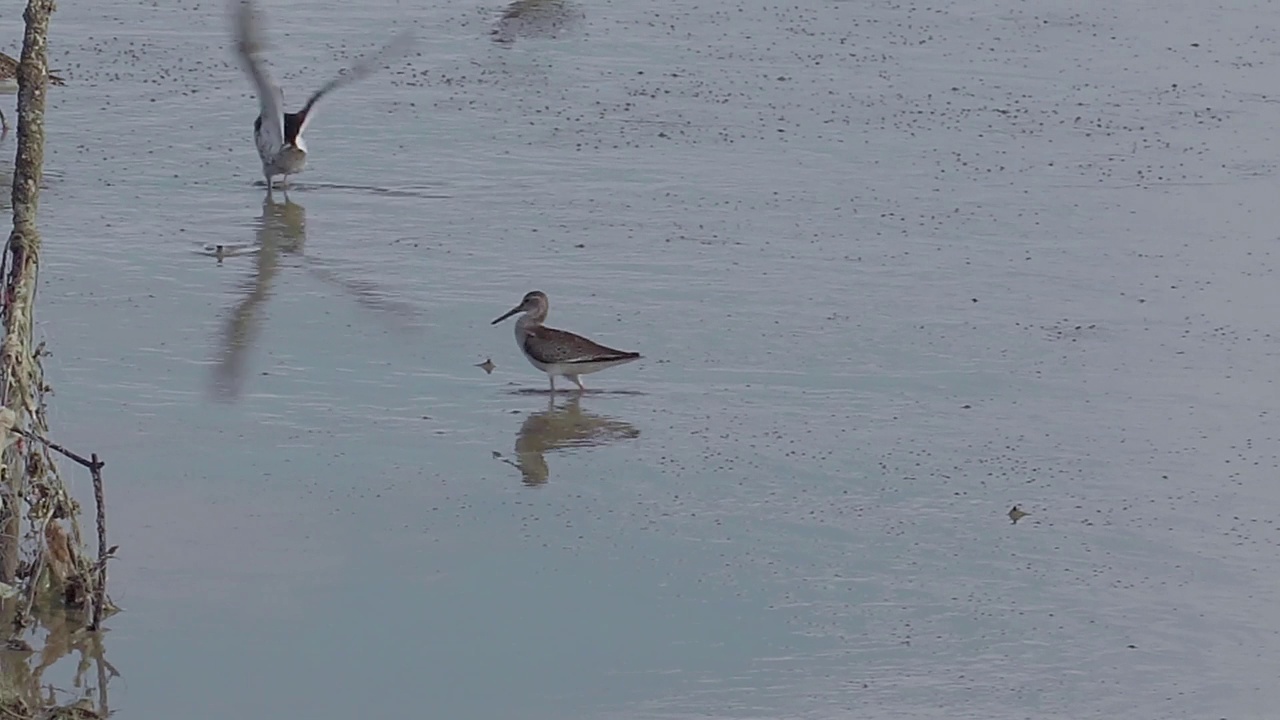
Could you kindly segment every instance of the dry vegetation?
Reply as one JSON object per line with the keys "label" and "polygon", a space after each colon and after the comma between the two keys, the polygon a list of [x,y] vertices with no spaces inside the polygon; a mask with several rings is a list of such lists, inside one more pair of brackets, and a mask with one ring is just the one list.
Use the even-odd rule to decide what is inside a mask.
{"label": "dry vegetation", "polygon": [[[90,718],[108,715],[106,685],[114,670],[103,656],[101,619],[115,610],[105,594],[106,563],[113,549],[106,548],[101,463],[96,454],[86,458],[49,440],[43,404],[48,389],[40,363],[45,348],[34,340],[34,314],[41,240],[36,222],[43,171],[45,93],[48,79],[46,41],[54,0],[29,0],[25,13],[26,28],[18,73],[18,123],[12,193],[13,224],[0,269],[4,287],[0,318],[5,332],[0,345],[0,433],[3,462],[0,466],[0,623],[7,621],[9,637],[0,655],[0,718]],[[81,507],[64,486],[54,461],[55,452],[85,467],[93,478],[98,536],[97,558],[87,555],[80,528]],[[80,655],[73,683],[84,695],[60,696],[41,681],[45,669],[73,652]],[[96,665],[96,685],[92,686],[86,675]]]}

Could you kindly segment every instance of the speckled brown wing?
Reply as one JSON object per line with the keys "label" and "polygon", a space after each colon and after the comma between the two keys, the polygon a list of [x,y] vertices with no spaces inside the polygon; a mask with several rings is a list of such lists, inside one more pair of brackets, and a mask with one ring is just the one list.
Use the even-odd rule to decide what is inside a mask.
{"label": "speckled brown wing", "polygon": [[[0,79],[16,79],[19,64],[18,60],[4,53],[0,53]],[[53,71],[49,71],[48,76],[48,80],[51,85],[60,86],[65,85],[65,81]]]}
{"label": "speckled brown wing", "polygon": [[557,329],[539,326],[532,329],[524,338],[524,349],[530,357],[544,364],[565,364],[598,362],[641,357],[638,353],[622,351],[604,346],[573,333]]}

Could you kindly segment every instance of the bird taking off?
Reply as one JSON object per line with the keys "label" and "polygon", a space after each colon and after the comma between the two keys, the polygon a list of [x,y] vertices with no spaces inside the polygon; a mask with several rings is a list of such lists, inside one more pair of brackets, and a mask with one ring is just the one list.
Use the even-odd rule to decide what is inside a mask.
{"label": "bird taking off", "polygon": [[242,67],[253,82],[260,103],[260,113],[254,124],[254,137],[269,195],[272,189],[272,177],[283,176],[286,194],[289,175],[297,174],[305,168],[308,153],[303,134],[314,113],[315,104],[325,95],[343,86],[368,76],[408,52],[414,41],[411,31],[400,32],[376,52],[361,59],[317,90],[298,112],[284,112],[283,92],[267,71],[263,58],[265,43],[261,17],[252,0],[232,0],[234,50]]}

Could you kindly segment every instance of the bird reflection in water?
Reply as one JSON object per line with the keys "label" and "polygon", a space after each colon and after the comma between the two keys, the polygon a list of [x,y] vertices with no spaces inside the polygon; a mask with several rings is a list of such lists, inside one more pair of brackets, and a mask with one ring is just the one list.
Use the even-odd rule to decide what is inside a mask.
{"label": "bird reflection in water", "polygon": [[585,14],[578,4],[569,0],[513,0],[504,9],[490,33],[493,40],[500,43],[513,43],[518,37],[533,38],[554,38],[580,22]]}
{"label": "bird reflection in water", "polygon": [[409,303],[393,299],[373,282],[346,277],[334,268],[337,264],[305,256],[303,250],[306,239],[306,213],[304,207],[288,199],[281,204],[269,195],[263,202],[262,213],[255,223],[255,246],[248,252],[229,253],[219,245],[214,256],[222,263],[223,258],[251,254],[256,258],[253,272],[244,284],[245,296],[232,310],[226,322],[220,358],[214,369],[213,389],[221,399],[233,399],[238,396],[244,381],[247,355],[259,331],[259,313],[264,301],[271,296],[271,286],[284,256],[289,256],[292,266],[302,266],[309,275],[350,295],[363,307],[397,319],[395,329],[401,332],[412,332],[420,327],[414,322],[419,311]]}
{"label": "bird reflection in water", "polygon": [[263,202],[263,211],[256,224],[257,253],[254,271],[244,284],[245,296],[233,309],[227,320],[221,357],[215,368],[214,389],[219,396],[225,399],[237,396],[243,384],[246,354],[257,335],[260,325],[258,313],[263,302],[269,297],[272,283],[277,271],[281,253],[300,253],[306,238],[306,221],[305,208],[289,200],[279,204],[269,197]]}
{"label": "bird reflection in water", "polygon": [[576,394],[557,408],[554,395],[550,398],[547,410],[530,414],[521,425],[515,444],[515,462],[495,453],[496,457],[520,470],[525,484],[529,486],[543,485],[548,481],[550,472],[545,456],[546,452],[573,448],[599,446],[638,437],[640,433],[635,427],[623,421],[583,411],[580,406],[582,395]]}

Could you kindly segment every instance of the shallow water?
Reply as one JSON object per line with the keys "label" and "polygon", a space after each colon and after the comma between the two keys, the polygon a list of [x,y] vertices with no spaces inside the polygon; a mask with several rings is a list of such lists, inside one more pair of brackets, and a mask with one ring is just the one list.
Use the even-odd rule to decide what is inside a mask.
{"label": "shallow water", "polygon": [[[1248,0],[1219,6],[1095,3],[1065,11],[1051,2],[545,3],[513,22],[500,6],[276,2],[267,4],[272,61],[291,107],[398,23],[419,30],[415,56],[326,100],[307,134],[313,157],[285,203],[266,206],[249,131],[257,105],[229,54],[221,2],[64,4],[55,18],[50,54],[69,85],[51,90],[40,321],[51,349],[52,423],[59,441],[106,457],[114,597],[127,611],[111,619],[112,705],[123,717],[414,714],[462,718],[790,718],[1261,717],[1275,701],[1277,546],[1276,237],[1271,219],[1276,9]],[[496,318],[533,288],[551,296],[551,322],[647,358],[585,379],[593,393],[552,399]],[[1032,514],[1013,526],[1005,514],[1015,502]],[[0,19],[12,46],[19,19]]]}

